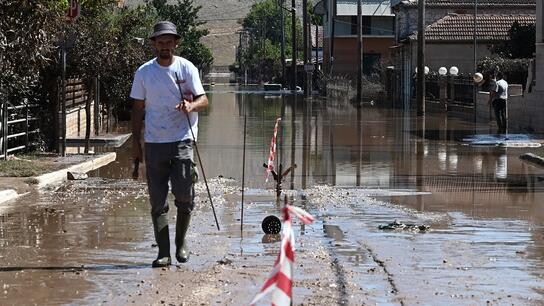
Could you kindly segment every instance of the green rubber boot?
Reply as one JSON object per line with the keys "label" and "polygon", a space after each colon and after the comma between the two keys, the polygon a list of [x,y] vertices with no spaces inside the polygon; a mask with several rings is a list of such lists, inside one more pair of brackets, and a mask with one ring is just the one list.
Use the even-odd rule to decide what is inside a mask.
{"label": "green rubber boot", "polygon": [[171,265],[170,249],[169,232],[167,215],[166,213],[160,215],[156,217],[152,216],[153,223],[156,242],[158,246],[159,250],[158,254],[157,259],[152,262],[152,267],[165,267]]}
{"label": "green rubber boot", "polygon": [[177,215],[176,226],[176,236],[175,240],[176,246],[176,258],[178,262],[183,263],[187,262],[189,259],[189,255],[190,255],[185,238],[190,222],[191,214],[183,213],[178,211]]}

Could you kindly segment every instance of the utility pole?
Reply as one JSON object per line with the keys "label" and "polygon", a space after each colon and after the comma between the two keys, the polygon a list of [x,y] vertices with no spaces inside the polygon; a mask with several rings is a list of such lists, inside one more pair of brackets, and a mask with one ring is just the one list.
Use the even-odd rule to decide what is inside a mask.
{"label": "utility pole", "polygon": [[297,77],[297,51],[296,30],[296,0],[292,0],[291,14],[292,24],[292,67],[293,73],[291,90],[296,91]]}
{"label": "utility pole", "polygon": [[334,61],[334,50],[335,34],[335,30],[337,10],[337,5],[336,0],[331,0],[333,6],[332,10],[333,12],[331,29],[329,47],[330,52],[329,53],[329,68],[328,72],[331,77],[333,73]]}
{"label": "utility pole", "polygon": [[477,71],[477,24],[478,4],[478,0],[474,0],[474,15],[473,20],[474,24],[473,35],[473,51],[474,69],[474,73],[478,72]]}
{"label": "utility pole", "polygon": [[318,59],[319,37],[319,30],[318,32],[319,27],[317,23],[316,21],[315,28],[315,65],[314,69],[317,74],[318,69],[319,59]]}
{"label": "utility pole", "polygon": [[61,64],[62,62],[61,79],[62,77],[61,84],[62,88],[61,89],[61,125],[62,123],[61,135],[60,152],[62,157],[66,157],[66,145],[67,147],[66,138],[66,134],[67,130],[66,123],[67,125],[66,116],[66,84],[67,86],[66,77],[66,65],[67,59],[66,61],[67,54],[66,47],[67,43],[65,37],[61,51]]}
{"label": "utility pole", "polygon": [[[477,73],[477,24],[478,4],[478,0],[475,0],[474,5],[474,18],[473,41],[474,44],[473,47],[474,71],[473,76]],[[474,115],[473,113],[474,119],[473,117],[474,125],[474,132],[476,135],[477,113],[477,103],[478,89],[478,85],[475,81],[473,84],[473,95],[474,111],[473,109]]]}
{"label": "utility pole", "polygon": [[308,25],[307,2],[307,0],[303,0],[303,22],[302,20],[303,26],[303,54],[304,72],[303,77],[304,87],[304,91],[305,97],[309,97],[310,96],[310,92],[311,90],[308,85],[309,78],[308,73],[306,66],[308,63],[308,39],[309,35],[308,30],[307,24]]}
{"label": "utility pole", "polygon": [[311,20],[312,19],[308,18],[307,28],[308,38],[308,44],[307,55],[308,61],[307,66],[306,64],[308,70],[306,72],[308,83],[307,81],[309,91],[308,89],[308,96],[310,96],[313,88],[312,82],[313,80],[312,76],[313,70],[313,65],[311,64],[312,56],[312,42],[311,37],[312,33],[311,24]]}
{"label": "utility pole", "polygon": [[284,0],[279,0],[280,9],[281,35],[281,51],[282,71],[282,88],[285,87],[286,83],[286,75],[285,56],[285,30],[284,11],[283,13],[284,7],[283,8],[284,2]]}
{"label": "utility pole", "polygon": [[363,66],[362,57],[363,52],[362,47],[362,1],[358,0],[357,3],[357,62],[358,66],[357,73],[357,103],[360,107],[362,100],[362,64]]}
{"label": "utility pole", "polygon": [[419,0],[418,15],[418,50],[417,63],[418,67],[417,72],[417,95],[418,111],[418,115],[425,115],[425,0]]}

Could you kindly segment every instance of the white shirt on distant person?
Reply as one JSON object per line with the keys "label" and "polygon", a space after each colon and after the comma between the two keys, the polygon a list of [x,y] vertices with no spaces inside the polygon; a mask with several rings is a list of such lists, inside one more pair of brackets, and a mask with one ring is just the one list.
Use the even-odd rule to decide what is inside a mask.
{"label": "white shirt on distant person", "polygon": [[496,99],[502,99],[507,100],[508,98],[508,83],[503,79],[496,81],[495,90],[494,90],[497,94]]}

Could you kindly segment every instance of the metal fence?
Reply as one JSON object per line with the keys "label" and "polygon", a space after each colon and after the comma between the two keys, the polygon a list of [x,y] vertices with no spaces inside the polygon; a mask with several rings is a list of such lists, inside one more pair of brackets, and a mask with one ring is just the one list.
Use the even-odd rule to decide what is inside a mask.
{"label": "metal fence", "polygon": [[40,131],[39,126],[39,118],[35,117],[33,114],[37,113],[38,104],[30,104],[27,98],[16,105],[6,101],[0,101],[0,159],[7,159],[8,155],[28,148],[34,141]]}
{"label": "metal fence", "polygon": [[439,77],[435,75],[431,75],[426,77],[426,85],[425,89],[426,95],[426,100],[433,101],[439,101],[440,99],[440,88],[441,86]]}
{"label": "metal fence", "polygon": [[[432,76],[427,76],[426,81],[426,100],[436,102],[446,102],[451,106],[456,106],[468,108],[474,107],[474,84],[470,76],[443,77],[434,75]],[[443,91],[443,94],[441,98],[441,91]]]}

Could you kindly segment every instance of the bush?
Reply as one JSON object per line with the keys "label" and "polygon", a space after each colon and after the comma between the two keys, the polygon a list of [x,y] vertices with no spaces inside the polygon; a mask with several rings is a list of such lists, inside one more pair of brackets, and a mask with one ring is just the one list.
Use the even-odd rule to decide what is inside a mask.
{"label": "bush", "polygon": [[59,27],[59,21],[62,8],[58,3],[46,0],[27,1],[11,0],[2,0],[0,4],[0,98],[15,102],[35,94],[40,80],[41,72],[48,65],[54,56],[56,34]]}
{"label": "bush", "polygon": [[486,81],[486,82],[493,77],[496,73],[500,71],[505,75],[505,79],[511,84],[521,84],[525,86],[528,74],[529,59],[510,59],[499,57],[485,57],[479,61],[478,66],[478,70],[482,72]]}

